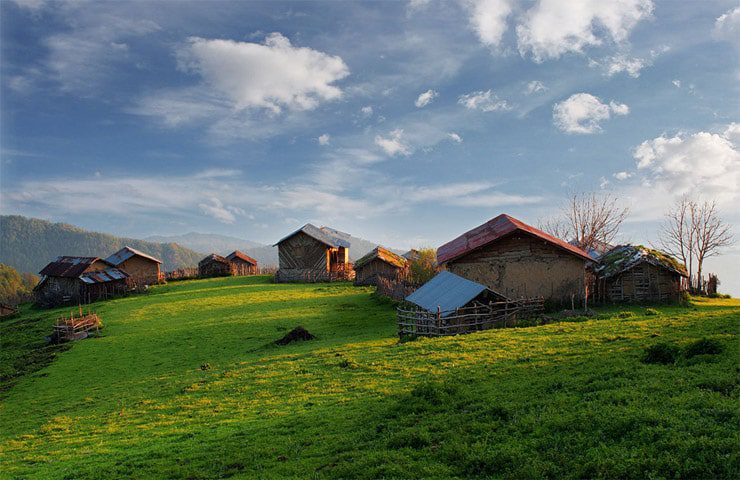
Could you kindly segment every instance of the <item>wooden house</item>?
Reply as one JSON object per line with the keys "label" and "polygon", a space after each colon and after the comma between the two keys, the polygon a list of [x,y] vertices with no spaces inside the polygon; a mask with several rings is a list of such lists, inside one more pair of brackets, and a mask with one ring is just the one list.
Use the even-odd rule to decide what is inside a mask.
{"label": "wooden house", "polygon": [[228,276],[234,275],[235,269],[235,265],[226,258],[216,254],[210,254],[198,263],[198,276],[202,278]]}
{"label": "wooden house", "polygon": [[61,256],[49,264],[40,271],[41,279],[34,289],[35,304],[45,307],[51,307],[66,304],[74,304],[89,303],[96,300],[123,293],[128,290],[128,275],[99,257],[83,257]]}
{"label": "wooden house", "polygon": [[377,285],[378,277],[382,277],[392,280],[399,280],[403,278],[408,270],[408,261],[402,256],[396,254],[382,247],[378,246],[366,255],[354,262],[355,277],[354,281],[355,285]]}
{"label": "wooden house", "polygon": [[438,262],[444,265],[451,272],[481,284],[511,299],[539,297],[558,303],[570,305],[571,300],[581,301],[587,293],[588,277],[585,267],[593,261],[588,254],[579,248],[507,215],[502,214],[440,247],[437,252]]}
{"label": "wooden house", "polygon": [[341,280],[352,280],[354,273],[349,258],[349,235],[324,227],[319,228],[311,224],[307,224],[282,239],[275,244],[278,248],[279,256],[279,268],[276,274],[276,281],[281,282],[303,281],[314,282]]}
{"label": "wooden house", "polygon": [[685,266],[669,255],[662,252],[641,246],[623,245],[614,248],[600,257],[599,263],[593,268],[596,275],[596,298],[601,301],[618,302],[644,302],[677,301],[682,293],[688,289],[688,276]]}
{"label": "wooden house", "polygon": [[164,278],[161,269],[162,261],[145,253],[128,246],[125,246],[117,252],[106,258],[105,261],[128,274],[130,283],[136,286],[154,285],[162,282]]}
{"label": "wooden house", "polygon": [[255,259],[237,250],[224,257],[232,263],[234,274],[239,276],[254,275],[258,273],[258,265]]}

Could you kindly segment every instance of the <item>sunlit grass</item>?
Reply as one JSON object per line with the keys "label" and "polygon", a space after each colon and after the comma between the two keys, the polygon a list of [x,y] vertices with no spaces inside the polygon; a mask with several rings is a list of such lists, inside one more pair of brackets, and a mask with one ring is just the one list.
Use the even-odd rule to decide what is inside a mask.
{"label": "sunlit grass", "polygon": [[[105,323],[103,338],[80,341],[44,369],[23,377],[7,394],[0,407],[0,474],[12,478],[109,478],[134,474],[142,478],[366,477],[583,476],[732,477],[737,471],[737,335],[740,301],[702,298],[689,308],[661,306],[605,307],[597,317],[528,328],[498,330],[462,336],[397,343],[393,307],[371,295],[371,290],[347,285],[277,285],[259,277],[189,281],[156,288],[151,294],[114,300],[95,306]],[[669,366],[642,364],[643,348],[660,340],[682,346],[706,336],[726,346],[722,354]],[[299,324],[318,337],[313,341],[279,347],[272,342]],[[23,311],[30,318],[39,312]]]}

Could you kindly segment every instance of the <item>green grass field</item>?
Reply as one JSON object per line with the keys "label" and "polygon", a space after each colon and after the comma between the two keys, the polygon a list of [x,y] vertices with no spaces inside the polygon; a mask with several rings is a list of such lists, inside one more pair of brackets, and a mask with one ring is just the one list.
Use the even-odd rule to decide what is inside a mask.
{"label": "green grass field", "polygon": [[[740,300],[695,300],[692,307],[618,307],[601,309],[598,316],[535,327],[498,330],[457,337],[397,342],[393,305],[375,298],[369,289],[343,284],[291,285],[270,283],[263,277],[187,281],[156,288],[148,295],[126,297],[94,305],[105,324],[102,337],[80,341],[66,349],[39,350],[56,313],[24,309],[21,317],[0,322],[4,384],[0,396],[0,477],[5,478],[81,479],[94,478],[488,478],[736,478],[740,475],[738,399]],[[722,353],[689,357],[683,353],[674,365],[642,363],[645,348],[663,341],[684,348],[701,337],[719,341]],[[271,343],[299,324],[319,338],[279,348]]]}

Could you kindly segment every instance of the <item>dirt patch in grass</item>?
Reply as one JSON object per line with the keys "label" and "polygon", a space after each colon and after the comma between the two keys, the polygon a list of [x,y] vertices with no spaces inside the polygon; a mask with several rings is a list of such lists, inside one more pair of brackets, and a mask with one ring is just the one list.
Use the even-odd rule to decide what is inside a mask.
{"label": "dirt patch in grass", "polygon": [[302,341],[306,341],[315,339],[316,337],[309,332],[304,328],[302,326],[298,326],[292,330],[282,338],[275,341],[275,344],[280,345],[287,345],[294,342]]}

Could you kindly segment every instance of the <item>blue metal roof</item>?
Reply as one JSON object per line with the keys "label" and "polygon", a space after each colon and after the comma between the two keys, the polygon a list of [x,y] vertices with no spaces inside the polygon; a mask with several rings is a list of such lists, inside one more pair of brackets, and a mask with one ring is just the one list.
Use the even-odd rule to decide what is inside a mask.
{"label": "blue metal roof", "polygon": [[489,289],[484,285],[469,280],[447,271],[442,271],[406,298],[406,300],[430,312],[437,312],[438,307],[449,315],[456,309],[465,306],[483,292]]}
{"label": "blue metal roof", "polygon": [[88,272],[84,273],[79,277],[81,281],[87,284],[106,283],[118,280],[124,280],[129,276],[124,272],[115,268],[110,268],[105,270]]}

